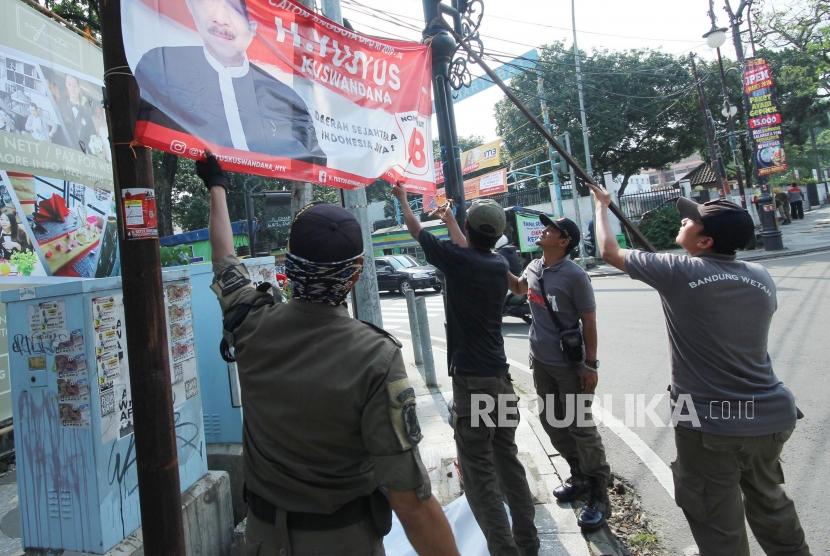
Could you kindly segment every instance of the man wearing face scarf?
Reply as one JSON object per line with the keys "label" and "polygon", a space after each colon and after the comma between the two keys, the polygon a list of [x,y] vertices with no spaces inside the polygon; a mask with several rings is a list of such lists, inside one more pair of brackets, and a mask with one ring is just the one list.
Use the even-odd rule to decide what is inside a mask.
{"label": "man wearing face scarf", "polygon": [[210,236],[215,277],[212,286],[224,314],[225,338],[235,351],[243,399],[245,494],[249,510],[245,548],[262,556],[320,554],[383,554],[382,538],[389,530],[394,509],[414,548],[421,554],[458,555],[452,532],[438,502],[432,497],[430,482],[416,446],[422,437],[416,415],[414,390],[409,386],[398,342],[386,332],[350,317],[344,301],[359,277],[363,263],[362,235],[357,220],[338,205],[309,204],[295,216],[290,232],[285,271],[292,285],[292,299],[286,303],[277,303],[263,287],[254,288],[245,268],[235,256],[226,198],[227,179],[215,157],[209,155],[196,166],[211,195]]}

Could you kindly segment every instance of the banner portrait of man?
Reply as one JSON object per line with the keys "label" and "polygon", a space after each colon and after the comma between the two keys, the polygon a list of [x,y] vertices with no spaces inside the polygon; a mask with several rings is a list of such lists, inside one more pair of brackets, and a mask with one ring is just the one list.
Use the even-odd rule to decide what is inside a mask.
{"label": "banner portrait of man", "polygon": [[122,33],[128,61],[140,89],[141,103],[136,129],[136,139],[147,146],[198,160],[206,148],[214,152],[229,170],[272,177],[301,180],[344,188],[363,188],[380,178],[407,181],[413,191],[434,191],[434,164],[431,155],[431,57],[428,45],[365,36],[345,28],[290,0],[126,0],[122,2]]}
{"label": "banner portrait of man", "polygon": [[135,76],[141,90],[142,103],[139,118],[196,136],[210,143],[243,150],[277,155],[322,165],[326,164],[326,157],[317,140],[312,119],[304,102],[292,89],[249,61],[246,52],[256,32],[256,22],[251,20],[245,0],[186,0],[187,6],[203,45],[157,47],[144,54],[137,66]]}

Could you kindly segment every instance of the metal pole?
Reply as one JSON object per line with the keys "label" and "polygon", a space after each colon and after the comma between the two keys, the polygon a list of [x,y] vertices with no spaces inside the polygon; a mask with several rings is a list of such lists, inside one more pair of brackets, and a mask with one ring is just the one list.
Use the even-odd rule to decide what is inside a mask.
{"label": "metal pole", "polygon": [[[383,328],[383,323],[378,289],[373,246],[372,241],[372,232],[367,210],[368,202],[365,188],[354,190],[342,190],[342,204],[359,221],[363,238],[364,252],[364,265],[360,277],[353,290],[355,317]],[[323,15],[339,24],[343,23],[340,0],[323,0]]]}
{"label": "metal pole", "polygon": [[[561,186],[558,175],[557,166],[555,159],[555,152],[552,147],[548,144],[548,152],[551,169],[551,183],[550,187],[552,211],[555,215],[564,216],[562,200]],[[552,132],[549,117],[549,112],[544,93],[543,85],[544,81],[541,69],[537,69],[537,93],[540,100],[543,122],[548,132]]]}
{"label": "metal pole", "polygon": [[[737,152],[736,153],[735,126],[732,114],[726,114],[727,124],[728,141],[730,149],[736,169],[736,174],[742,206],[746,209],[745,188]],[[726,86],[725,73],[720,48],[716,49],[717,54],[720,74],[722,93],[725,103],[725,110],[731,107]]]}
{"label": "metal pole", "polygon": [[[290,181],[292,194],[291,207],[291,214],[292,218],[304,207],[311,203],[313,198],[313,189],[312,184],[298,181]],[[298,3],[311,10],[315,9],[314,0],[297,0]]]}
{"label": "metal pole", "polygon": [[440,0],[423,0],[425,21],[427,26],[423,33],[424,39],[430,39],[433,61],[433,92],[444,178],[446,185],[446,197],[453,200],[456,220],[463,231],[466,213],[460,152],[458,145],[453,103],[449,78],[449,69],[457,44],[456,39],[441,18],[439,8]]}
{"label": "metal pole", "polygon": [[[466,212],[460,154],[455,126],[454,109],[450,87],[449,70],[457,45],[458,36],[450,29],[440,15],[440,0],[422,0],[426,27],[423,32],[424,39],[429,41],[432,54],[433,94],[439,138],[442,165],[445,184],[446,198],[452,200],[456,219],[461,229],[465,229]],[[442,294],[445,312],[445,334],[447,345],[447,364],[451,369],[455,340],[453,332],[448,325],[448,293],[445,287]]]}
{"label": "metal pole", "polygon": [[[548,142],[574,171],[586,182],[601,187],[597,183],[544,127],[539,120],[493,70],[482,59],[469,45],[462,41],[461,45],[468,54],[485,72],[488,76],[505,94],[533,126]],[[642,233],[620,210],[616,204],[611,203],[608,208],[628,230],[637,242],[646,250],[654,252],[654,247]],[[456,40],[460,40],[457,34],[453,33]]]}
{"label": "metal pole", "polygon": [[580,112],[586,167],[588,174],[593,176],[593,170],[589,142],[589,134],[587,124],[587,117],[585,109],[580,59],[577,44],[577,37],[575,17],[575,0],[571,0],[572,6],[573,49],[574,54]]}
{"label": "metal pole", "polygon": [[422,348],[422,359],[424,367],[424,377],[427,387],[434,388],[438,386],[435,373],[435,368],[430,335],[428,316],[426,308],[426,302],[424,298],[418,298],[415,302],[417,314],[417,322]]}
{"label": "metal pole", "polygon": [[[759,202],[761,223],[763,228],[762,235],[765,250],[780,250],[784,248],[782,237],[775,214],[775,207],[767,177],[756,176],[758,185],[761,191]],[[741,36],[740,26],[742,21],[742,14],[747,5],[747,0],[741,0],[737,11],[733,11],[729,0],[725,0],[725,8],[729,17],[735,51],[743,82],[743,75],[746,63]],[[748,119],[746,127],[750,153],[754,159],[755,143],[748,122],[751,111],[747,96],[742,90],[741,95],[744,117]]]}
{"label": "metal pole", "polygon": [[[422,347],[424,340],[421,336],[419,322],[418,323],[419,316],[417,312],[417,306],[414,292],[411,288],[407,288],[404,292],[406,300],[411,336],[415,362],[417,366],[423,363]],[[428,336],[426,341],[429,342]]]}
{"label": "metal pole", "polygon": [[717,176],[720,182],[721,194],[725,196],[724,184],[726,179],[723,164],[719,150],[715,140],[715,135],[713,127],[711,114],[706,104],[706,99],[702,84],[697,69],[693,54],[689,54],[693,75],[696,84],[701,114],[704,120],[704,130],[706,135],[706,139],[713,165]]}
{"label": "metal pole", "polygon": [[[577,226],[581,232],[582,228],[581,221],[581,212],[579,204],[579,193],[577,188],[575,172],[575,168],[570,165],[569,170],[572,192],[572,199],[574,203],[575,219]],[[564,135],[565,141],[565,148],[570,155],[571,149],[570,133],[566,131]],[[579,256],[582,265],[584,266],[584,246],[581,239],[578,246]]]}
{"label": "metal pole", "polygon": [[256,234],[254,227],[254,211],[252,191],[252,186],[250,186],[251,178],[247,178],[245,182],[245,203],[249,249],[249,256],[252,258],[256,256],[255,252]]}
{"label": "metal pole", "polygon": [[125,188],[153,188],[152,158],[149,149],[132,145],[139,102],[139,91],[134,78],[122,68],[128,68],[121,32],[120,0],[102,0],[100,13],[102,30],[106,93],[106,111],[110,130],[114,179],[114,193],[118,209],[123,298],[132,396],[138,486],[145,555],[185,556],[185,549],[168,350],[165,310],[158,239],[128,239],[121,200]]}
{"label": "metal pole", "polygon": [[817,146],[816,129],[817,128],[811,127],[810,132],[811,143],[815,159],[817,174],[818,182],[825,182],[826,178],[824,170],[822,166],[822,158]]}

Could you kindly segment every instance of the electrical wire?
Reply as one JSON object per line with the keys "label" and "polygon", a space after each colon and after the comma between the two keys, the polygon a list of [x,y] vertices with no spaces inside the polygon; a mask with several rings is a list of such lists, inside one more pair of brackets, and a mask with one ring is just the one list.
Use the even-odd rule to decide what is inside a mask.
{"label": "electrical wire", "polygon": [[[577,29],[577,33],[623,38],[637,39],[641,40],[692,43],[697,43],[700,39],[683,39],[660,37],[652,37],[593,31],[581,29]],[[409,15],[378,9],[355,0],[342,0],[344,4],[358,6],[379,13],[413,21],[417,24],[423,25],[422,19]],[[572,32],[573,28],[552,25],[536,22],[512,18],[495,14],[488,13],[487,17],[516,23],[529,25]]]}

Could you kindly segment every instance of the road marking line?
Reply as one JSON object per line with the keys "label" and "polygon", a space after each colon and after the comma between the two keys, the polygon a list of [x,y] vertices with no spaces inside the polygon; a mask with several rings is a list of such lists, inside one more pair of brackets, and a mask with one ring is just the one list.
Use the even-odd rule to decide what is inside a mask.
{"label": "road marking line", "polygon": [[[595,397],[593,405],[593,413],[596,420],[602,423],[618,436],[642,461],[671,498],[674,500],[674,486],[672,472],[668,465],[632,430],[610,412],[599,404],[599,397]],[[532,370],[525,365],[508,358],[506,362],[522,371],[532,375]]]}
{"label": "road marking line", "polygon": [[[604,424],[622,440],[647,467],[673,501],[675,498],[673,476],[670,468],[637,434],[611,413],[599,404],[599,397],[596,397],[593,404],[593,413],[596,420]],[[510,366],[532,375],[532,370],[526,365],[509,358],[506,360]],[[445,339],[431,335],[431,339],[435,342],[445,343]],[[444,348],[433,347],[434,351],[446,352]]]}

